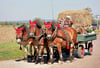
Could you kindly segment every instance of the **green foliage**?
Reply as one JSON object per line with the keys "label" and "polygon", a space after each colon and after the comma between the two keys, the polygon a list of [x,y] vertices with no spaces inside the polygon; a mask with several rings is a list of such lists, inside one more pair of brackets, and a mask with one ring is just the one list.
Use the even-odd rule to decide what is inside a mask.
{"label": "green foliage", "polygon": [[10,42],[8,43],[1,43],[0,46],[0,60],[13,59],[20,58],[24,57],[24,53],[22,49],[22,51],[19,50],[19,45],[15,42]]}
{"label": "green foliage", "polygon": [[99,26],[100,24],[100,19],[98,22]]}
{"label": "green foliage", "polygon": [[[23,22],[0,22],[0,25],[4,26],[7,25],[8,26],[9,25],[13,25],[14,26],[23,24]],[[26,22],[26,24],[27,24],[27,23]]]}
{"label": "green foliage", "polygon": [[92,9],[90,7],[86,7],[85,10],[89,10],[87,11],[92,12]]}

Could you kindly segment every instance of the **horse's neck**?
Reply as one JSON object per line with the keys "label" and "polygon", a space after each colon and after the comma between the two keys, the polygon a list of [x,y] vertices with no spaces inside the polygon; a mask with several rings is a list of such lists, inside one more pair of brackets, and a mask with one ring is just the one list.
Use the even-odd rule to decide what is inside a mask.
{"label": "horse's neck", "polygon": [[26,28],[23,32],[23,38],[27,38],[28,34]]}
{"label": "horse's neck", "polygon": [[37,27],[36,28],[36,36],[39,36],[41,32],[41,29]]}

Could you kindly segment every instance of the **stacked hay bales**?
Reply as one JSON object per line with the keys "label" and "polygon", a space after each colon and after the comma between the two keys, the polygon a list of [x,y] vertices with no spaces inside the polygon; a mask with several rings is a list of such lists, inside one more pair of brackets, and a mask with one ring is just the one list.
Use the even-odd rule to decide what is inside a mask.
{"label": "stacked hay bales", "polygon": [[77,28],[82,26],[82,28],[83,26],[85,30],[86,29],[90,28],[92,21],[92,17],[91,13],[87,10],[68,10],[61,12],[58,14],[58,19],[57,17],[58,22],[65,19],[67,15],[68,16],[71,16],[72,20],[74,24],[73,25]]}

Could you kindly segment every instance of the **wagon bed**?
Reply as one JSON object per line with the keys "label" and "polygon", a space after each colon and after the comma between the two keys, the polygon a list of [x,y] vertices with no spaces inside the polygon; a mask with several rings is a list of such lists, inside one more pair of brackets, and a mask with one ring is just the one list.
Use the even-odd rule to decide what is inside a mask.
{"label": "wagon bed", "polygon": [[82,58],[83,56],[84,58],[84,53],[86,52],[84,52],[86,48],[88,50],[88,54],[91,55],[92,55],[93,47],[92,41],[95,40],[96,40],[97,36],[96,37],[96,33],[93,32],[93,33],[82,34],[78,34],[77,38],[77,42],[78,41],[76,46],[78,55],[78,57]]}
{"label": "wagon bed", "polygon": [[77,39],[79,42],[83,42],[95,40],[97,38],[96,33],[90,33],[86,34],[78,34]]}

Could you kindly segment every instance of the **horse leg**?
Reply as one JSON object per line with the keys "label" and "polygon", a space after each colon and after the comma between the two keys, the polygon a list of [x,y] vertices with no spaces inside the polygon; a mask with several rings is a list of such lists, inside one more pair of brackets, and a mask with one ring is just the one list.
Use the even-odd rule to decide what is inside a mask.
{"label": "horse leg", "polygon": [[28,47],[24,46],[24,57],[26,62],[27,60],[27,54],[28,56],[27,52],[27,48]]}
{"label": "horse leg", "polygon": [[69,59],[72,63],[73,57],[74,59],[73,53],[74,55],[74,45],[73,41],[70,45],[70,50]]}
{"label": "horse leg", "polygon": [[35,62],[36,54],[36,50],[34,46],[32,44],[32,62]]}
{"label": "horse leg", "polygon": [[60,63],[62,64],[63,63],[63,59],[61,47],[61,44],[58,43],[57,46],[59,54],[60,59],[59,62]]}
{"label": "horse leg", "polygon": [[32,58],[32,43],[31,43],[27,45],[27,48],[28,56],[31,56]]}
{"label": "horse leg", "polygon": [[32,43],[31,43],[27,45],[27,53],[28,55],[27,54],[28,58],[28,62],[32,62]]}
{"label": "horse leg", "polygon": [[30,46],[30,53],[32,57],[34,54],[34,48],[32,43]]}
{"label": "horse leg", "polygon": [[41,60],[42,61],[40,61],[42,65],[44,63],[44,59],[42,54],[44,50],[44,46],[40,46],[39,53],[39,55],[38,55]]}
{"label": "horse leg", "polygon": [[51,46],[49,46],[49,53],[50,55],[49,64],[52,64],[53,62],[53,47]]}
{"label": "horse leg", "polygon": [[46,53],[47,57],[46,60],[48,63],[49,57],[50,59],[49,51],[49,47],[47,45],[46,47],[47,55]]}
{"label": "horse leg", "polygon": [[[28,48],[28,55],[30,55],[33,63],[35,60],[35,48],[34,48],[32,43],[31,43]],[[33,56],[34,56],[34,57],[33,58]]]}
{"label": "horse leg", "polygon": [[36,50],[36,62],[35,62],[37,65],[38,61],[38,46],[34,46],[34,47]]}

